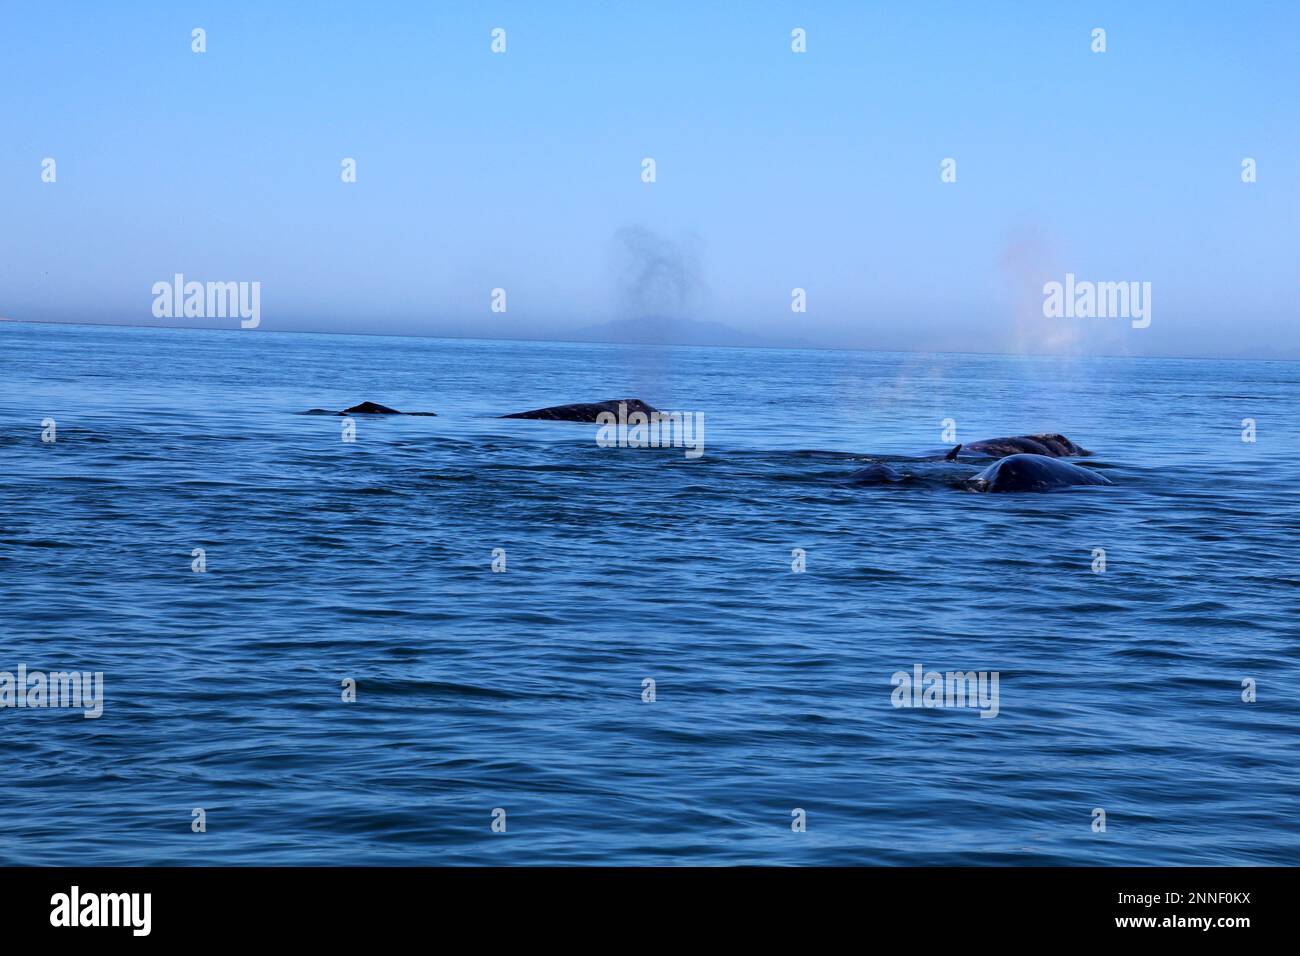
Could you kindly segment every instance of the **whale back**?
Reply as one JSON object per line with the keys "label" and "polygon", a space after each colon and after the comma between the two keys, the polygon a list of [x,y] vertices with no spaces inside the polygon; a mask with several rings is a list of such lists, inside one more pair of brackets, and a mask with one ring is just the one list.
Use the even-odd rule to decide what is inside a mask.
{"label": "whale back", "polygon": [[904,474],[887,464],[878,462],[867,466],[849,475],[848,481],[855,484],[890,484],[906,481],[910,476]]}
{"label": "whale back", "polygon": [[989,492],[1044,491],[1079,485],[1107,485],[1112,483],[1100,473],[1051,457],[1034,454],[1013,454],[994,462],[966,483],[974,491]]}
{"label": "whale back", "polygon": [[339,415],[358,414],[374,414],[397,415],[402,413],[397,410],[381,404],[369,401],[364,401],[359,404],[343,410]]}
{"label": "whale back", "polygon": [[503,418],[566,421],[596,423],[600,415],[607,412],[616,416],[620,414],[620,405],[625,406],[627,416],[639,412],[648,417],[658,410],[638,398],[629,398],[625,399],[555,406],[500,416]]}
{"label": "whale back", "polygon": [[999,438],[978,441],[959,446],[961,450],[969,454],[1000,458],[1017,454],[1031,454],[1055,458],[1078,456],[1090,456],[1091,452],[1079,446],[1063,435],[1056,433],[1039,434]]}

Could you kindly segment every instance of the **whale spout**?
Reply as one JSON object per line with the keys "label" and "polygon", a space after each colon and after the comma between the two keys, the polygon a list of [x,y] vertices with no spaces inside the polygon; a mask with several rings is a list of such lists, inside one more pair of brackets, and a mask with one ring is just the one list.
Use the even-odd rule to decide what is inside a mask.
{"label": "whale spout", "polygon": [[564,421],[596,423],[603,412],[618,416],[620,405],[625,405],[628,415],[639,412],[648,416],[659,411],[640,399],[628,398],[598,402],[578,403],[554,406],[500,416],[501,418]]}
{"label": "whale spout", "polygon": [[993,463],[965,483],[970,490],[981,492],[1008,492],[1029,491],[1038,492],[1079,485],[1110,485],[1110,481],[1099,473],[1052,457],[1033,454],[1012,454]]}

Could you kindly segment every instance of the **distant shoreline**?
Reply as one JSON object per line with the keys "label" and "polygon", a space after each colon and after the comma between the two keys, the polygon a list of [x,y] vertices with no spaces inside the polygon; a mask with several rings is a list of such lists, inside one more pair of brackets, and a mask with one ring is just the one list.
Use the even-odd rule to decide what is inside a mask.
{"label": "distant shoreline", "polygon": [[1082,354],[945,350],[847,348],[812,345],[799,347],[783,345],[702,345],[665,342],[609,342],[564,338],[527,338],[448,335],[424,335],[390,332],[353,332],[295,329],[241,329],[237,326],[202,328],[186,325],[144,324],[28,319],[0,317],[0,325],[46,325],[68,327],[165,330],[196,332],[220,332],[286,335],[326,335],[427,340],[501,342],[524,344],[568,344],[623,348],[661,348],[750,350],[835,352],[880,355],[952,355],[1079,360],[1114,359],[1149,361],[1236,362],[1259,364],[1300,362],[1300,355],[1293,357],[1255,358],[1206,355],[1118,355],[1106,353]]}

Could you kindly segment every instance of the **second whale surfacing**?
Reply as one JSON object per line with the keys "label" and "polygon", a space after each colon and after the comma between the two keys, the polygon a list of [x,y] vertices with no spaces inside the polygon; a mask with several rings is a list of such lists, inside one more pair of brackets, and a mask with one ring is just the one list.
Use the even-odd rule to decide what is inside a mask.
{"label": "second whale surfacing", "polygon": [[507,419],[527,419],[597,423],[601,414],[606,413],[618,416],[620,412],[620,405],[625,406],[628,415],[640,412],[647,417],[659,411],[640,399],[628,398],[598,402],[578,403],[550,407],[500,416]]}
{"label": "second whale surfacing", "polygon": [[909,480],[912,476],[901,472],[890,465],[882,462],[876,462],[857,471],[848,476],[847,481],[854,484],[871,485],[893,484]]}
{"label": "second whale surfacing", "polygon": [[1078,485],[1111,485],[1109,479],[1094,471],[1051,457],[1034,454],[1013,454],[998,460],[964,483],[967,488],[979,492],[995,492],[1046,491]]}
{"label": "second whale surfacing", "polygon": [[345,416],[361,414],[362,415],[401,415],[423,417],[436,417],[436,413],[431,411],[423,412],[403,412],[381,404],[369,401],[365,401],[359,404],[337,412],[325,409],[311,409],[301,414]]}
{"label": "second whale surfacing", "polygon": [[1001,458],[1018,454],[1029,454],[1055,458],[1081,456],[1092,456],[1092,452],[1079,446],[1062,434],[1054,433],[1039,434],[989,439],[958,445],[947,453],[947,458],[952,461],[960,454],[969,457],[980,457]]}

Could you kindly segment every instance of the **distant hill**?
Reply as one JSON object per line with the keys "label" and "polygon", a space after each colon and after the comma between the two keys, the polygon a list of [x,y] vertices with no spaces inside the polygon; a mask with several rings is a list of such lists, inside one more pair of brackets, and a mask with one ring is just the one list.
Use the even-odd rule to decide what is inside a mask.
{"label": "distant hill", "polygon": [[772,338],[742,331],[718,322],[653,317],[649,318],[619,320],[583,327],[565,335],[575,341],[620,344],[673,345],[750,348],[817,348],[815,344],[800,338]]}

